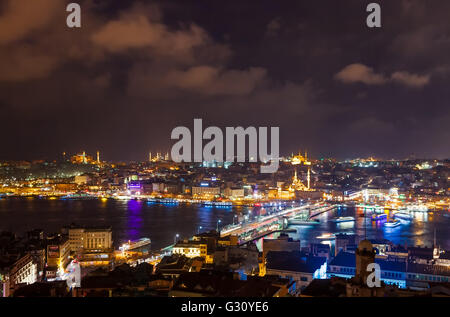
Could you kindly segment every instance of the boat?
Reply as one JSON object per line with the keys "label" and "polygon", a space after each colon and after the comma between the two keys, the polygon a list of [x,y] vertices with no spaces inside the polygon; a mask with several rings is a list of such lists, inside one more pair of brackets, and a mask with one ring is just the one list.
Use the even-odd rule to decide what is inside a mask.
{"label": "boat", "polygon": [[397,212],[394,214],[394,218],[396,218],[408,220],[413,219],[413,216],[410,214],[406,212]]}
{"label": "boat", "polygon": [[355,221],[355,218],[350,216],[346,216],[348,217],[339,217],[337,218],[332,220],[333,222],[338,223],[347,222],[351,222]]}
{"label": "boat", "polygon": [[371,218],[373,221],[377,221],[386,219],[387,217],[387,215],[383,213],[381,214],[373,214]]}
{"label": "boat", "polygon": [[331,233],[325,233],[315,238],[322,240],[331,240],[335,238],[335,234]]}
{"label": "boat", "polygon": [[291,225],[316,225],[320,224],[320,222],[319,220],[315,220],[311,219],[312,220],[307,220],[295,219],[296,218],[288,220],[288,224]]}
{"label": "boat", "polygon": [[388,228],[396,227],[400,225],[401,225],[400,221],[395,219],[394,220],[390,220],[385,223],[384,224],[385,227],[390,227]]}

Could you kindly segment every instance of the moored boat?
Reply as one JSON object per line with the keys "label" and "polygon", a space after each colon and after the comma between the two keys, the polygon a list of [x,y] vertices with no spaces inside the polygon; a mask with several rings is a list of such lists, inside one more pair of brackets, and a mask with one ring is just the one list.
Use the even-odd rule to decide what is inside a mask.
{"label": "moored boat", "polygon": [[400,225],[401,225],[400,221],[395,219],[394,220],[390,220],[385,223],[384,224],[385,227],[390,227],[388,228],[396,227]]}
{"label": "moored boat", "polygon": [[335,234],[331,233],[325,233],[315,238],[322,240],[331,240],[335,238]]}
{"label": "moored boat", "polygon": [[394,218],[396,218],[408,220],[413,219],[413,216],[410,214],[406,212],[397,212],[394,214]]}
{"label": "moored boat", "polygon": [[339,217],[337,218],[332,220],[333,222],[338,223],[347,222],[351,222],[355,221],[355,218],[350,216],[346,216],[348,217]]}
{"label": "moored boat", "polygon": [[381,214],[373,214],[371,218],[373,221],[377,221],[387,219],[387,215],[383,213]]}

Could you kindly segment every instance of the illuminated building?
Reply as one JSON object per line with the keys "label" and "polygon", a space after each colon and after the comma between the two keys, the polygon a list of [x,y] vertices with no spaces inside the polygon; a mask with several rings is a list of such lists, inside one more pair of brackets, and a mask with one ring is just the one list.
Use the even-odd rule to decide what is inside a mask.
{"label": "illuminated building", "polygon": [[244,197],[244,188],[226,188],[224,191],[224,196],[228,198],[235,199],[245,198]]}
{"label": "illuminated building", "polygon": [[220,187],[216,186],[210,186],[210,184],[205,182],[200,183],[200,186],[193,186],[192,189],[192,195],[195,196],[212,196],[212,197],[216,196],[220,196]]}
{"label": "illuminated building", "polygon": [[291,163],[293,165],[298,165],[302,164],[306,166],[307,166],[307,184],[306,186],[298,179],[297,174],[297,170],[295,170],[295,173],[292,184],[290,188],[291,191],[310,191],[311,189],[311,163],[312,162],[308,161],[307,153],[305,150],[305,154],[303,157],[300,153],[296,156],[293,156]]}
{"label": "illuminated building", "polygon": [[100,153],[101,152],[97,151],[97,156],[96,160],[91,156],[87,155],[85,151],[81,152],[83,153],[79,153],[71,157],[71,162],[75,164],[100,164]]}
{"label": "illuminated building", "polygon": [[47,278],[51,278],[56,277],[57,272],[62,273],[65,269],[70,261],[69,254],[70,256],[70,245],[68,237],[62,237],[60,236],[50,240],[47,246]]}
{"label": "illuminated building", "polygon": [[112,263],[113,259],[112,231],[111,228],[91,228],[73,227],[68,229],[70,247],[70,251],[76,254],[81,266],[108,266]]}
{"label": "illuminated building", "polygon": [[[305,191],[309,190],[309,187],[304,185],[298,178],[297,175],[297,170],[295,170],[295,171],[292,183],[289,189],[291,191],[296,191],[294,190],[301,191]],[[308,170],[309,172],[309,169]],[[309,173],[308,174],[309,176]]]}
{"label": "illuminated building", "polygon": [[81,251],[94,251],[98,252],[109,251],[112,247],[112,232],[111,228],[69,228],[68,230],[70,247],[70,251],[77,253]]}
{"label": "illuminated building", "polygon": [[291,164],[294,165],[300,165],[300,164],[308,162],[307,156],[307,152],[305,150],[305,155],[303,156],[299,150],[299,154],[295,156],[292,156],[291,160]]}
{"label": "illuminated building", "polygon": [[26,254],[13,263],[10,267],[5,270],[4,269],[5,273],[0,272],[0,295],[3,294],[0,297],[8,297],[13,294],[20,284],[34,284],[37,280],[38,274],[37,265],[30,254]]}
{"label": "illuminated building", "polygon": [[193,258],[200,257],[204,258],[206,263],[213,263],[213,256],[207,253],[207,242],[195,241],[185,241],[181,243],[177,243],[172,250],[173,254],[183,255],[189,258]]}
{"label": "illuminated building", "polygon": [[89,175],[85,175],[79,175],[75,176],[74,181],[77,185],[83,185],[88,183],[91,179]]}

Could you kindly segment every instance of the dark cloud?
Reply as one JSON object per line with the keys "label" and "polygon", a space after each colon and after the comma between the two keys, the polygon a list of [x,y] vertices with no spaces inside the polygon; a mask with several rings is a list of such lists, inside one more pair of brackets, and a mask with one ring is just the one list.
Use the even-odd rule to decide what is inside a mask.
{"label": "dark cloud", "polygon": [[448,17],[450,1],[437,0],[432,3],[419,0],[381,1],[383,26],[379,31],[365,27],[367,1],[353,0],[343,1],[200,1],[82,1],[82,29],[67,29],[65,2],[57,0],[7,0],[0,5],[0,109],[2,116],[0,132],[4,138],[0,159],[17,159],[52,158],[62,151],[101,150],[105,159],[144,160],[149,149],[167,151],[171,147],[170,132],[177,125],[192,125],[193,118],[204,118],[205,125],[228,126],[280,126],[281,150],[285,154],[307,148],[312,155],[346,157],[372,155],[387,157],[404,157],[408,155],[449,157],[448,141],[450,125],[448,79],[450,72],[450,24]]}

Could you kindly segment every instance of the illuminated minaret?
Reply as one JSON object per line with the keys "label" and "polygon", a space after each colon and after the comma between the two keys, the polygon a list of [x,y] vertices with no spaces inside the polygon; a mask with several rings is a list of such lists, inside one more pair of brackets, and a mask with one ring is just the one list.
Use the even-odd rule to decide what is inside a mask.
{"label": "illuminated minaret", "polygon": [[309,191],[310,187],[310,166],[308,166],[307,177],[307,188]]}
{"label": "illuminated minaret", "polygon": [[149,152],[149,162],[153,161],[152,160],[152,154],[153,153]]}
{"label": "illuminated minaret", "polygon": [[100,153],[101,152],[97,151],[97,163],[100,164]]}
{"label": "illuminated minaret", "polygon": [[440,255],[440,251],[438,247],[437,248],[436,237],[436,227],[434,230],[434,234],[433,251],[433,257],[434,259],[438,259]]}
{"label": "illuminated minaret", "polygon": [[83,151],[82,158],[84,164],[88,163],[87,162],[86,157],[86,153],[87,152]]}
{"label": "illuminated minaret", "polygon": [[165,156],[165,161],[169,161],[169,153],[167,152]]}

